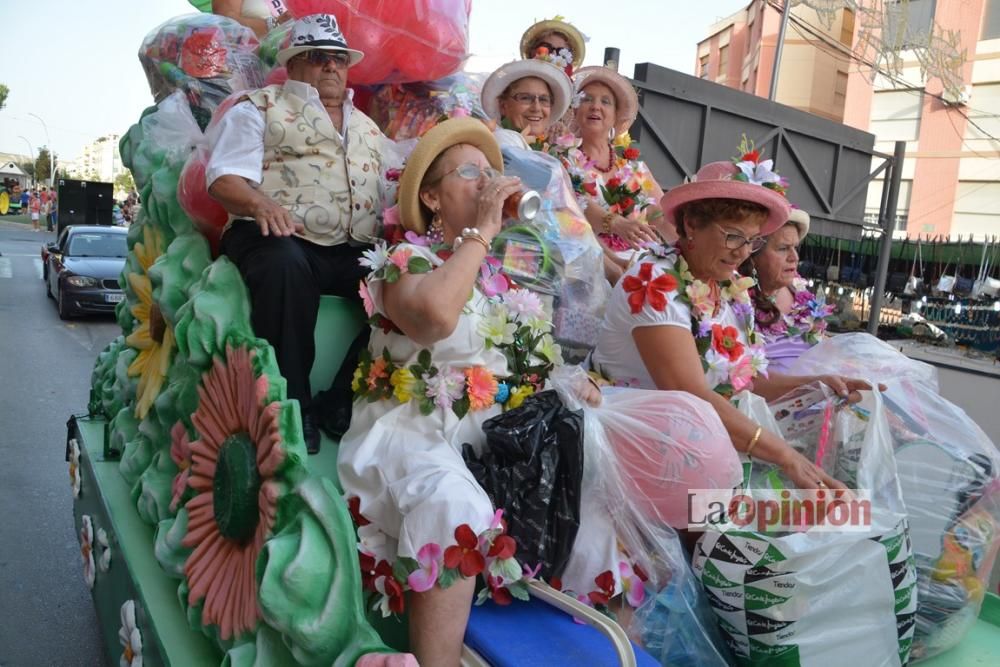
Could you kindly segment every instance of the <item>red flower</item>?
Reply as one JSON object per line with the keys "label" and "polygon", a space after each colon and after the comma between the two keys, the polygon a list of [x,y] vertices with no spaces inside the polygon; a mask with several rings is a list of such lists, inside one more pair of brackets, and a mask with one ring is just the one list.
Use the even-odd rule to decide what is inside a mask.
{"label": "red flower", "polygon": [[376,590],[375,585],[375,581],[381,577],[385,577],[390,580],[393,579],[391,567],[387,561],[383,560],[376,563],[374,556],[359,551],[359,562],[362,575],[363,589],[372,591]]}
{"label": "red flower", "polygon": [[508,535],[500,534],[493,542],[487,554],[490,557],[495,557],[501,559],[506,559],[512,557],[516,551],[516,541]]}
{"label": "red flower", "polygon": [[653,309],[661,312],[665,309],[667,302],[666,293],[672,292],[677,289],[677,281],[672,275],[665,273],[653,280],[651,278],[653,263],[645,261],[640,267],[638,275],[626,276],[622,284],[625,291],[629,293],[628,302],[633,314],[639,313],[647,299]]}
{"label": "red flower", "polygon": [[402,586],[390,575],[383,578],[383,583],[385,594],[389,599],[389,610],[396,614],[402,614],[405,606],[405,601]]}
{"label": "red flower", "polygon": [[611,190],[617,189],[621,184],[621,179],[617,177],[613,177],[605,185],[606,189]]}
{"label": "red flower", "polygon": [[478,538],[468,524],[461,524],[455,531],[456,545],[451,546],[446,549],[444,555],[444,564],[446,568],[453,569],[457,567],[462,575],[466,577],[474,577],[485,569],[485,560],[478,547]]}
{"label": "red flower", "polygon": [[563,587],[562,584],[561,579],[557,577],[550,578],[549,585],[556,590],[562,591]]}
{"label": "red flower", "polygon": [[744,154],[740,159],[740,161],[747,161],[755,163],[759,162],[760,158],[760,154],[758,150],[753,150]]}
{"label": "red flower", "polygon": [[491,597],[498,605],[505,606],[512,603],[513,597],[509,590],[503,585],[501,580],[491,575],[486,579],[491,591]]}
{"label": "red flower", "polygon": [[639,158],[640,152],[638,148],[630,147],[624,150],[623,156],[628,160],[634,160]]}
{"label": "red flower", "polygon": [[347,502],[349,511],[354,522],[358,526],[364,526],[370,523],[360,512],[360,498],[356,496],[352,496]]}
{"label": "red flower", "polygon": [[744,350],[744,345],[738,340],[738,330],[732,326],[724,326],[715,323],[712,327],[712,346],[715,351],[728,357],[731,363],[738,361],[743,354]]}
{"label": "red flower", "polygon": [[632,566],[633,572],[644,582],[649,580],[648,574],[642,568],[638,563],[633,563]]}
{"label": "red flower", "polygon": [[591,196],[597,196],[598,193],[596,184],[593,182],[588,182],[583,184],[583,188],[585,192]]}
{"label": "red flower", "polygon": [[627,211],[632,208],[635,204],[634,198],[626,196],[621,202],[620,205],[622,210]]}
{"label": "red flower", "polygon": [[594,606],[607,606],[611,598],[614,594],[614,587],[615,583],[613,574],[610,570],[606,570],[594,579],[598,589],[589,593],[588,597]]}

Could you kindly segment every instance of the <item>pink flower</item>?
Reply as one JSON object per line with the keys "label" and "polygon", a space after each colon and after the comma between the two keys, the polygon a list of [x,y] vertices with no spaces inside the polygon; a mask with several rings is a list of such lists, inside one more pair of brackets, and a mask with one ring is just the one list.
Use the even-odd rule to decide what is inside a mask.
{"label": "pink flower", "polygon": [[619,571],[627,602],[634,608],[638,608],[645,598],[645,588],[642,580],[636,573],[628,562],[622,561],[619,564]]}
{"label": "pink flower", "polygon": [[359,294],[362,300],[363,306],[367,316],[370,318],[375,312],[375,306],[365,281],[361,280],[359,283]]}
{"label": "pink flower", "polygon": [[470,111],[466,108],[461,106],[457,106],[452,109],[451,114],[450,113],[451,118],[459,118],[466,117],[470,116]]}
{"label": "pink flower", "polygon": [[421,548],[417,555],[417,561],[420,567],[408,575],[407,582],[413,591],[419,593],[424,592],[432,588],[437,580],[443,551],[437,543],[428,543]]}
{"label": "pink flower", "polygon": [[398,204],[383,210],[383,223],[384,227],[398,227],[401,223]]}
{"label": "pink flower", "polygon": [[466,381],[470,407],[473,410],[479,410],[486,409],[492,406],[498,390],[498,383],[493,373],[483,366],[473,366],[465,370]]}
{"label": "pink flower", "polygon": [[389,258],[390,262],[396,266],[400,271],[405,273],[408,269],[408,264],[409,260],[412,255],[412,250],[408,248],[400,248],[391,254]]}
{"label": "pink flower", "polygon": [[411,230],[407,230],[403,236],[406,241],[410,244],[425,247],[430,247],[431,244],[429,239],[425,236],[420,235]]}
{"label": "pink flower", "polygon": [[543,316],[543,307],[540,298],[534,293],[528,290],[522,289],[516,289],[507,293],[504,299],[504,303],[512,314],[517,315],[524,316],[528,318],[539,318]]}
{"label": "pink flower", "polygon": [[444,369],[433,377],[425,377],[426,391],[427,396],[434,399],[434,404],[443,409],[449,409],[454,401],[462,397],[465,386],[465,375],[457,369]]}
{"label": "pink flower", "polygon": [[729,371],[730,381],[735,392],[739,392],[749,387],[752,382],[754,371],[752,361],[749,355],[745,355],[739,359],[740,360],[731,366]]}

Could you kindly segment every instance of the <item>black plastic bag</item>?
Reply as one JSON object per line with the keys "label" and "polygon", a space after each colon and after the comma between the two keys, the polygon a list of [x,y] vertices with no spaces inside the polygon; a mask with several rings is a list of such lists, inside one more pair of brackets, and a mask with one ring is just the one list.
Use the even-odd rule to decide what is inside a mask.
{"label": "black plastic bag", "polygon": [[470,444],[463,445],[463,456],[470,470],[491,499],[495,507],[503,509],[508,533],[518,544],[517,559],[529,568],[541,565],[539,575],[546,580],[560,576],[567,565],[579,526],[583,467],[583,414],[564,407],[555,391],[545,391],[528,397],[521,406],[486,421],[483,426],[487,445],[482,456],[477,456]]}

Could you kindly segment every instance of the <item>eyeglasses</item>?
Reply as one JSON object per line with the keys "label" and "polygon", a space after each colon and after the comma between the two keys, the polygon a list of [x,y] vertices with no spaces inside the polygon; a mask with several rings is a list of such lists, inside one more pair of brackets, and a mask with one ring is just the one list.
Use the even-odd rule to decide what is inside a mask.
{"label": "eyeglasses", "polygon": [[752,252],[756,252],[762,249],[766,244],[767,238],[760,235],[749,238],[741,234],[726,231],[721,225],[715,223],[715,225],[724,235],[726,248],[732,250],[739,250],[746,246],[750,246]]}
{"label": "eyeglasses", "polygon": [[546,107],[550,107],[552,103],[552,99],[551,96],[544,94],[539,95],[527,93],[517,93],[509,95],[509,97],[520,104],[531,105],[537,100],[540,106]]}
{"label": "eyeglasses", "polygon": [[492,178],[501,174],[491,167],[481,167],[474,163],[464,163],[442,174],[438,181],[442,180],[450,174],[455,173],[464,180],[474,181],[483,176],[487,178]]}
{"label": "eyeglasses", "polygon": [[309,64],[317,66],[325,66],[329,63],[333,63],[333,65],[339,69],[347,68],[350,63],[350,58],[348,54],[341,52],[332,52],[314,49],[303,54],[305,59]]}
{"label": "eyeglasses", "polygon": [[583,94],[581,98],[582,103],[587,104],[598,103],[602,106],[609,107],[614,107],[616,102],[613,97],[605,96],[601,96],[600,98],[587,94]]}

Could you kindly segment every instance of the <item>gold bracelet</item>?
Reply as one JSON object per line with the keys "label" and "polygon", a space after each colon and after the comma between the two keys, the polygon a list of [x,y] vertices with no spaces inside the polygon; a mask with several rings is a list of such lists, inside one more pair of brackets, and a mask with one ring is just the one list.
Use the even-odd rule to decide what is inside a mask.
{"label": "gold bracelet", "polygon": [[602,223],[603,233],[607,234],[611,234],[611,223],[615,216],[615,215],[612,211],[608,211],[603,215],[602,219]]}
{"label": "gold bracelet", "polygon": [[[464,228],[458,238],[463,243],[468,240],[472,240],[482,245],[487,253],[488,254],[492,248],[489,243],[478,229],[478,228],[473,227],[471,228]],[[459,243],[459,248],[461,244]]]}
{"label": "gold bracelet", "polygon": [[763,430],[762,426],[758,426],[753,436],[750,441],[748,446],[744,453],[749,457],[753,449],[757,444],[759,440]]}

